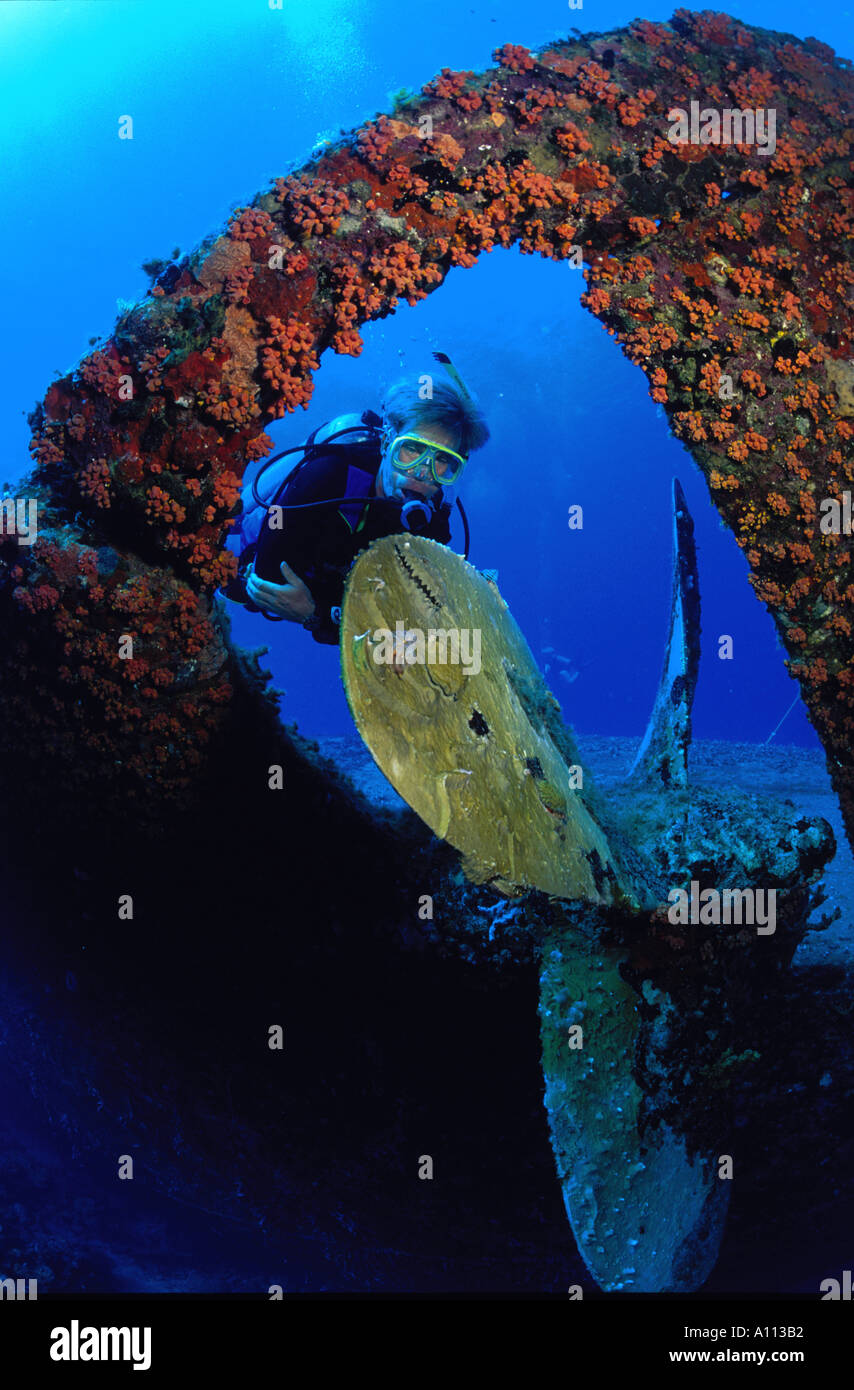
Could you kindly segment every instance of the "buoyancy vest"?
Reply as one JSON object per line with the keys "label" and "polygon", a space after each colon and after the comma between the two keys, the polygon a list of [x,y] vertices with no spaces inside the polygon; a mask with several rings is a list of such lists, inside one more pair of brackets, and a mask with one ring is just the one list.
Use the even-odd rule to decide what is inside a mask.
{"label": "buoyancy vest", "polygon": [[[241,513],[234,521],[225,545],[237,556],[241,571],[252,560],[261,530],[270,508],[278,502],[289,481],[323,444],[328,448],[343,446],[350,450],[375,442],[382,419],[373,411],[367,410],[360,415],[354,412],[339,416],[317,427],[308,437],[302,447],[302,457],[295,467],[290,456],[280,459],[268,469],[262,469],[264,475],[263,488],[256,486],[260,473],[244,487],[241,496]],[[354,499],[367,496],[372,490],[374,475],[353,465],[349,466],[345,496]],[[343,504],[340,510],[353,531],[357,529],[363,507],[354,501]],[[329,438],[346,428],[349,432],[336,441]],[[365,426],[361,432],[355,427]]]}

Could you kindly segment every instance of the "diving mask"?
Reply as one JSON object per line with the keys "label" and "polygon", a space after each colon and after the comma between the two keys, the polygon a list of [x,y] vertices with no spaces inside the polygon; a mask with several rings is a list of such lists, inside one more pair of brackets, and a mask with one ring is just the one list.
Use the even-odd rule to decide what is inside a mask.
{"label": "diving mask", "polygon": [[389,453],[390,462],[395,469],[404,474],[417,473],[426,482],[425,470],[429,470],[429,475],[439,487],[450,486],[458,482],[467,461],[466,457],[413,433],[398,435],[392,442]]}

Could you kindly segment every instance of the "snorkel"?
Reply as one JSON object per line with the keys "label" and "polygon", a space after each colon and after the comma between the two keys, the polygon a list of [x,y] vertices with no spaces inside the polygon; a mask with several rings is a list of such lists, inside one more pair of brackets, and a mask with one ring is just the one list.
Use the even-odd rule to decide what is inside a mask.
{"label": "snorkel", "polygon": [[433,351],[433,358],[440,363],[454,382],[463,397],[474,405],[474,399],[471,393],[466,386],[460,374],[453,364],[449,356],[445,353]]}

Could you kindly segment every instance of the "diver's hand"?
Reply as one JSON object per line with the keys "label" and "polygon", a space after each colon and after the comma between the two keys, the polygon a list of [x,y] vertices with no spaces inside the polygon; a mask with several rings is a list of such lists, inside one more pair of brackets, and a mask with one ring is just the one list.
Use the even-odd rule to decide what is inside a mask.
{"label": "diver's hand", "polygon": [[285,582],[282,586],[260,578],[254,573],[254,564],[247,568],[246,589],[249,598],[259,607],[293,621],[303,622],[315,613],[315,603],[306,583],[283,561],[279,567]]}

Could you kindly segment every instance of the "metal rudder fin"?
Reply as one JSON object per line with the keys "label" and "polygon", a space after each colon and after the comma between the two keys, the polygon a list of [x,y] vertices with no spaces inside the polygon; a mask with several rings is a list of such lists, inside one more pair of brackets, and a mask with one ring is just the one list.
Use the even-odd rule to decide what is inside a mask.
{"label": "metal rudder fin", "polygon": [[700,596],[693,522],[679,480],[673,478],[674,562],[670,621],[663,669],[650,720],[628,775],[629,779],[670,788],[687,786],[687,765],[691,734],[691,714],[699,667],[700,645]]}

